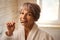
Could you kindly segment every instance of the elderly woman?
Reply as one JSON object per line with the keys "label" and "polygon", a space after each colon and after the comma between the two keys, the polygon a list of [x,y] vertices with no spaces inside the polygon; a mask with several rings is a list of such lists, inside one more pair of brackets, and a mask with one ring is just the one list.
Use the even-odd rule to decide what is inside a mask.
{"label": "elderly woman", "polygon": [[4,35],[3,34],[1,40],[53,40],[53,39],[50,35],[43,31],[39,29],[35,22],[39,19],[40,14],[41,10],[39,6],[37,4],[33,3],[24,3],[21,9],[20,10],[20,16],[19,16],[21,24],[22,24],[22,27],[25,27],[21,29],[20,27],[19,30],[14,31],[15,27],[15,22],[9,22],[7,23],[7,27],[8,31],[5,32]]}

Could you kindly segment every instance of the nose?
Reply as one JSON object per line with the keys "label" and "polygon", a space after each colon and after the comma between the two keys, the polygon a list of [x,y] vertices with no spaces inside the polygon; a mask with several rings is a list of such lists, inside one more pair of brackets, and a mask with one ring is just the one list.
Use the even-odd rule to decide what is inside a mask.
{"label": "nose", "polygon": [[23,18],[24,19],[26,19],[26,15],[24,13]]}

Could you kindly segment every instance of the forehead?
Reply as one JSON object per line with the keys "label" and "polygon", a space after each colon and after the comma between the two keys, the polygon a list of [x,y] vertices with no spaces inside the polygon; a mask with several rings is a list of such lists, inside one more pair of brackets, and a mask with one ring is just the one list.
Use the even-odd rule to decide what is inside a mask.
{"label": "forehead", "polygon": [[28,10],[23,9],[22,8],[21,13],[30,13]]}
{"label": "forehead", "polygon": [[21,12],[25,10],[26,11],[31,13],[32,11],[30,7],[28,6],[24,6],[21,8]]}

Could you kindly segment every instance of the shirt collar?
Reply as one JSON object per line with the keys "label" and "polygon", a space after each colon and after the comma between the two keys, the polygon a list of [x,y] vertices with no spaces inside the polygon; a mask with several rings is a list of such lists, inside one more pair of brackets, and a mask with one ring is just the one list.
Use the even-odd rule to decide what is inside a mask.
{"label": "shirt collar", "polygon": [[31,30],[28,35],[27,40],[33,40],[33,39],[35,35],[38,30],[38,26],[35,24],[34,24]]}

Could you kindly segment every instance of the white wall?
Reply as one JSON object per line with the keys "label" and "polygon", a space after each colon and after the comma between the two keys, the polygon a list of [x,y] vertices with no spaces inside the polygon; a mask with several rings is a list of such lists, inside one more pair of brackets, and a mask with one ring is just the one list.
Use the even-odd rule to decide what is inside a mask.
{"label": "white wall", "polygon": [[28,2],[35,3],[37,1],[35,0],[18,0],[18,9],[23,3]]}
{"label": "white wall", "polygon": [[[0,0],[0,35],[1,33],[4,28],[5,30],[5,26],[6,22],[13,20],[15,20],[17,11],[17,1],[15,0]],[[2,28],[3,28],[3,29],[2,29]]]}

